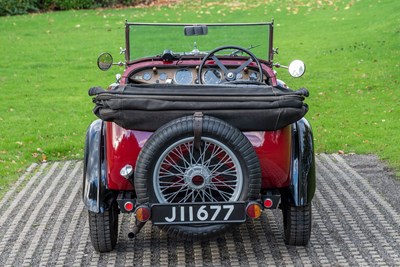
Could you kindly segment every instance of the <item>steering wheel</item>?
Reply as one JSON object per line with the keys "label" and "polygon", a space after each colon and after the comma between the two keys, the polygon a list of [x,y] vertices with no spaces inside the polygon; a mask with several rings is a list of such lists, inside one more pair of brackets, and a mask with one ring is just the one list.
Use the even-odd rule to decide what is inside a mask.
{"label": "steering wheel", "polygon": [[[234,82],[237,78],[237,74],[246,68],[250,63],[255,62],[258,68],[257,82],[262,82],[263,78],[263,74],[262,69],[260,62],[254,54],[248,50],[244,48],[237,46],[223,46],[215,49],[208,53],[208,55],[204,57],[199,67],[198,73],[199,77],[199,83],[203,85],[202,73],[203,69],[206,64],[207,60],[212,59],[219,67],[223,73],[223,80],[226,82]],[[243,53],[248,55],[249,59],[234,70],[229,70],[218,58],[218,57],[214,54],[223,50],[231,50],[234,49],[239,52],[243,52]]]}

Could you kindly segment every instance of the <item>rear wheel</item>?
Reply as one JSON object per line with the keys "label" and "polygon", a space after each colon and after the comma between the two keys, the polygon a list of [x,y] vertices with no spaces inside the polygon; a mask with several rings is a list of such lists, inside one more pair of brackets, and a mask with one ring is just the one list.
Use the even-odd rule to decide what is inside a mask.
{"label": "rear wheel", "polygon": [[299,246],[303,246],[307,245],[310,239],[312,223],[311,208],[311,202],[305,206],[295,206],[288,201],[283,200],[282,204],[282,208],[284,228],[284,238],[285,244],[290,245]]}
{"label": "rear wheel", "polygon": [[112,251],[115,247],[117,242],[118,232],[118,210],[117,203],[114,201],[110,208],[103,213],[95,213],[88,210],[89,227],[91,242],[95,250],[99,252],[107,252]]}
{"label": "rear wheel", "polygon": [[[135,171],[135,187],[139,203],[191,203],[243,201],[257,197],[260,191],[261,181],[261,173],[258,159],[250,142],[238,129],[216,118],[204,116],[202,123],[201,146],[195,149],[193,133],[193,116],[187,116],[170,122],[155,132],[142,149],[138,159]],[[226,230],[231,226],[224,224],[201,224],[197,225],[168,225],[160,227],[171,235],[184,239],[199,239],[211,237]]]}

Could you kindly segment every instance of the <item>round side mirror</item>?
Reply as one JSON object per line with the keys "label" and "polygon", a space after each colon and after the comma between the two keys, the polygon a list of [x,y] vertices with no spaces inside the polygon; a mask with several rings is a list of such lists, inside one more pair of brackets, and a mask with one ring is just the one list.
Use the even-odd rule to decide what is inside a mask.
{"label": "round side mirror", "polygon": [[97,64],[99,69],[103,71],[109,70],[113,63],[113,58],[111,54],[107,52],[104,53],[100,54],[97,60]]}
{"label": "round side mirror", "polygon": [[299,60],[295,60],[291,62],[288,68],[288,71],[291,76],[295,78],[301,77],[305,72],[306,71],[306,67],[303,61]]}

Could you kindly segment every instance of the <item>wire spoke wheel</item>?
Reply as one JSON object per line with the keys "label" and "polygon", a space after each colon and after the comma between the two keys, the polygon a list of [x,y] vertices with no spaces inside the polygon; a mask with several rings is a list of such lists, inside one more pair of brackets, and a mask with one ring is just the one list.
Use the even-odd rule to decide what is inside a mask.
{"label": "wire spoke wheel", "polygon": [[238,201],[243,185],[243,174],[241,166],[238,159],[232,150],[217,140],[207,137],[202,137],[202,144],[199,150],[195,149],[193,143],[193,138],[189,137],[178,141],[169,146],[157,161],[154,172],[153,179],[153,187],[155,190],[157,200],[161,203],[211,202]]}

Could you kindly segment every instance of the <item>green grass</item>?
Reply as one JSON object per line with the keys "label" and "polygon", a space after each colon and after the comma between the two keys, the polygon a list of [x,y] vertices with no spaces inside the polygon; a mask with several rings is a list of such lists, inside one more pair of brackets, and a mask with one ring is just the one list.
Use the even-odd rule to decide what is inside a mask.
{"label": "green grass", "polygon": [[95,85],[106,87],[122,69],[114,68],[107,73],[97,70],[96,61],[99,52],[110,51],[118,61],[123,58],[118,56],[119,47],[124,46],[124,21],[155,22],[244,22],[267,21],[275,17],[275,46],[281,48],[274,61],[286,64],[297,58],[304,60],[307,66],[307,74],[301,79],[292,79],[284,69],[278,71],[279,77],[295,88],[306,86],[311,92],[309,99],[310,111],[307,116],[313,125],[317,151],[330,153],[342,150],[346,153],[375,153],[399,171],[400,167],[399,131],[400,127],[399,96],[400,60],[400,1],[351,0],[331,1],[293,1],[235,1],[228,4],[219,4],[215,1],[192,1],[171,7],[133,8],[128,9],[71,11],[0,18],[0,173],[0,196],[7,188],[31,163],[43,160],[82,159],[86,127],[95,118],[91,111],[93,106],[87,94],[88,88]]}

